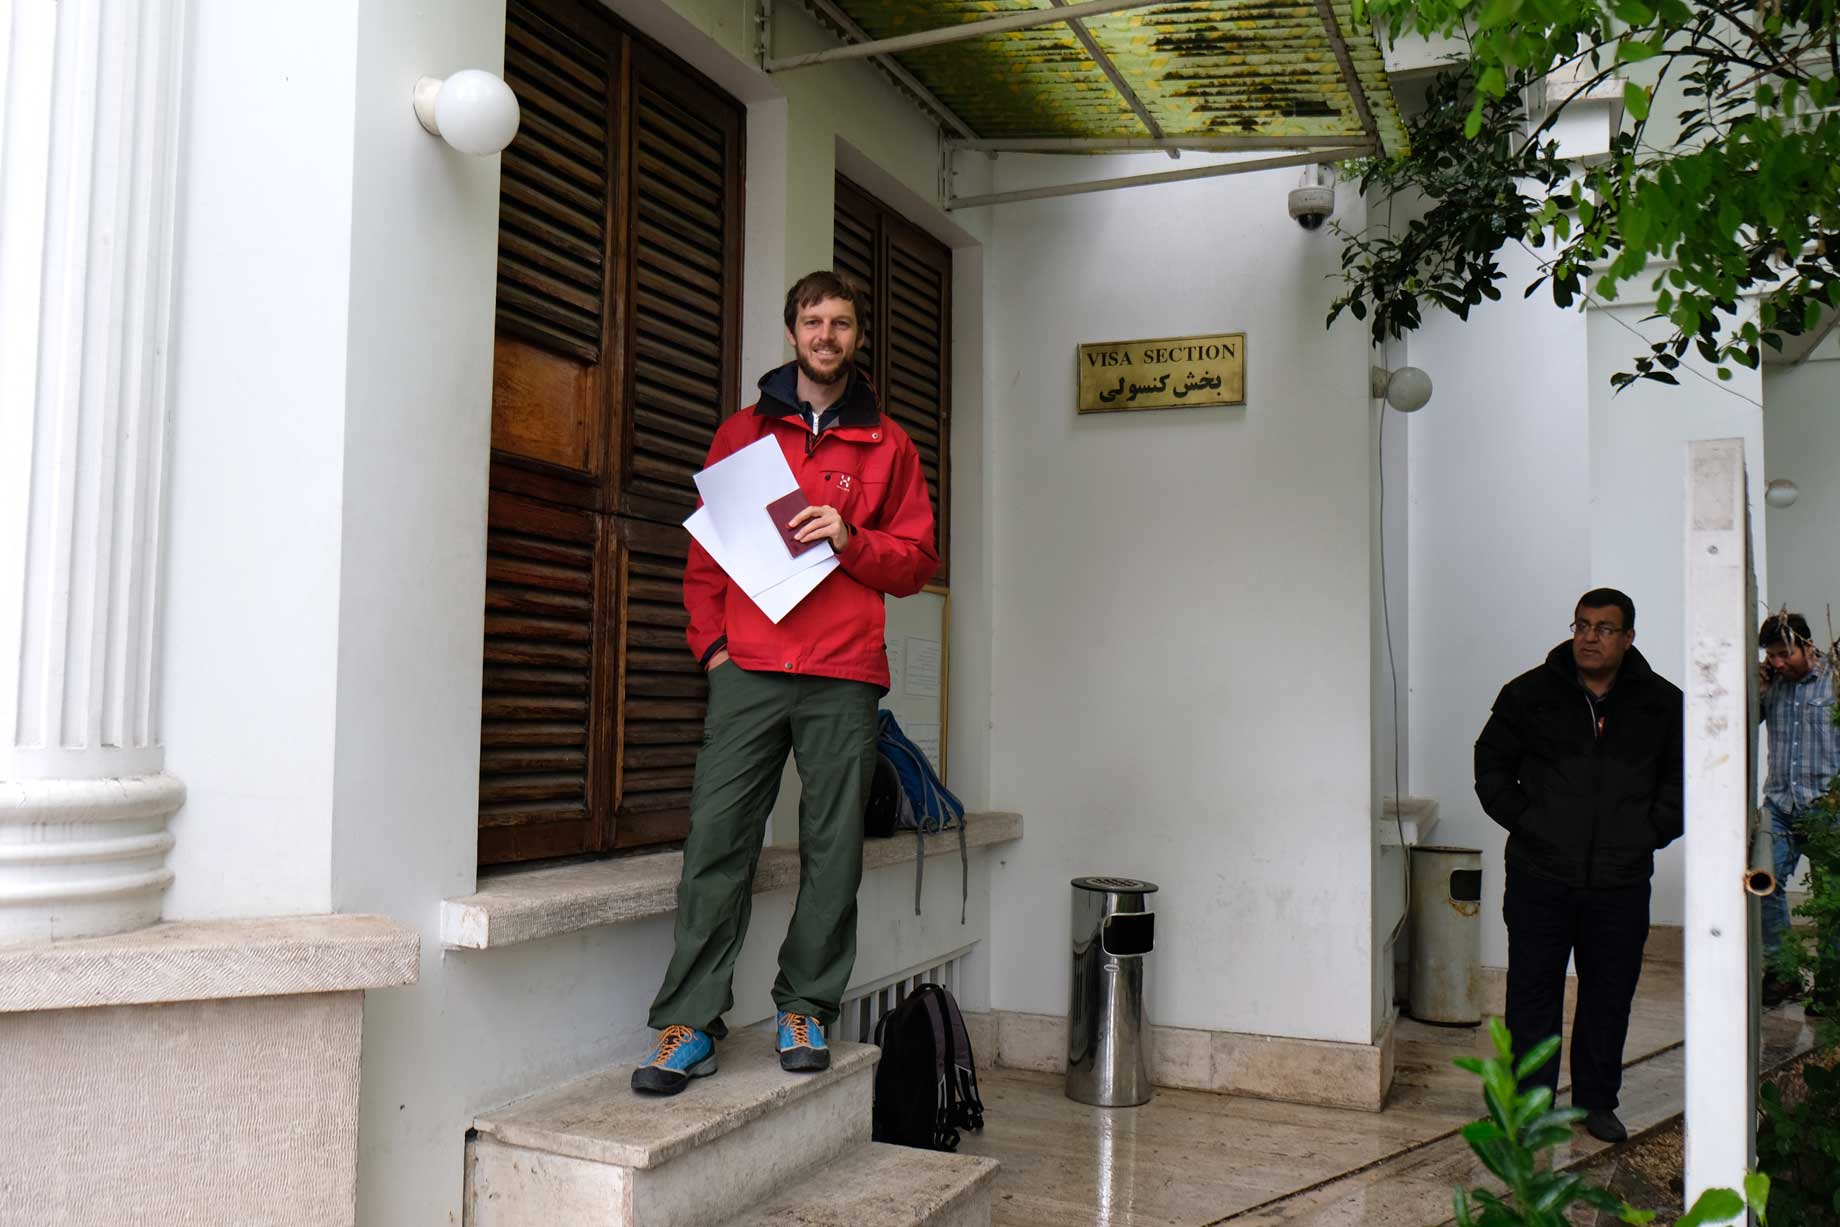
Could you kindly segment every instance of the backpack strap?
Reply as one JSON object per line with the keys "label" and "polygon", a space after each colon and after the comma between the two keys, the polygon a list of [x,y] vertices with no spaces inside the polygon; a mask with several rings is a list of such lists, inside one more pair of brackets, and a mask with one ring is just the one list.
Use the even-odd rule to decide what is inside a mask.
{"label": "backpack strap", "polygon": [[956,1151],[961,1136],[955,1126],[957,1115],[954,1094],[957,1086],[955,1057],[952,1045],[953,1039],[946,1008],[940,1002],[944,992],[937,985],[925,984],[917,987],[914,993],[929,1022],[934,1043],[936,1087],[935,1103],[934,1148],[946,1151]]}

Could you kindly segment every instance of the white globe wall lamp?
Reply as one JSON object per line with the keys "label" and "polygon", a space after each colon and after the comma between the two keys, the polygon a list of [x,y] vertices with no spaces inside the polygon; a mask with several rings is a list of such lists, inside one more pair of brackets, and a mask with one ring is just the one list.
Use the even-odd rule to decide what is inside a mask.
{"label": "white globe wall lamp", "polygon": [[1793,481],[1785,478],[1777,478],[1767,482],[1765,492],[1765,500],[1770,507],[1782,509],[1792,506],[1799,498],[1799,489]]}
{"label": "white globe wall lamp", "polygon": [[1433,386],[1430,376],[1419,367],[1404,366],[1391,371],[1378,367],[1371,368],[1371,396],[1376,399],[1383,399],[1400,413],[1412,413],[1423,407],[1432,398]]}
{"label": "white globe wall lamp", "polygon": [[498,76],[483,69],[461,69],[445,78],[423,77],[416,83],[413,96],[414,111],[421,126],[431,134],[438,136],[459,152],[486,157],[503,151],[515,136],[521,119],[518,102],[511,88]]}

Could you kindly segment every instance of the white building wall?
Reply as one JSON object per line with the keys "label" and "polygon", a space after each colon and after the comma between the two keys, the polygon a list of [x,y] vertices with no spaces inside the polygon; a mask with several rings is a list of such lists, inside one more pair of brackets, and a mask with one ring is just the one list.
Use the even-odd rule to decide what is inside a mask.
{"label": "white building wall", "polygon": [[1768,546],[1775,565],[1759,595],[1770,612],[1785,607],[1805,614],[1819,642],[1829,641],[1829,607],[1840,609],[1840,552],[1833,544],[1833,526],[1840,523],[1840,348],[1831,340],[1812,356],[1794,367],[1766,368],[1762,381],[1766,467],[1762,475],[1753,467],[1752,480],[1786,478],[1796,483],[1800,494],[1793,507],[1766,509]]}
{"label": "white building wall", "polygon": [[311,6],[191,5],[187,37],[175,282],[169,531],[162,700],[169,769],[186,781],[189,800],[170,826],[177,840],[165,913],[171,919],[325,912],[333,906],[331,817],[341,569],[340,563],[359,5],[353,0]]}
{"label": "white building wall", "polygon": [[[994,871],[992,997],[999,1008],[1054,1014],[1067,1009],[1069,878],[1090,872],[1135,875],[1160,883],[1158,947],[1149,967],[1149,1016],[1159,1024],[1367,1043],[1373,1038],[1369,903],[1373,832],[1370,761],[1370,422],[1366,336],[1352,320],[1324,333],[1325,280],[1339,252],[1329,235],[1303,233],[1284,212],[1295,172],[1268,173],[998,207],[993,215],[986,449],[994,575],[992,789],[995,800],[1030,815],[1025,848]],[[1075,343],[1242,330],[1247,334],[1247,407],[1078,417],[1075,413]],[[998,189],[1167,167],[1167,159],[1004,159]]]}

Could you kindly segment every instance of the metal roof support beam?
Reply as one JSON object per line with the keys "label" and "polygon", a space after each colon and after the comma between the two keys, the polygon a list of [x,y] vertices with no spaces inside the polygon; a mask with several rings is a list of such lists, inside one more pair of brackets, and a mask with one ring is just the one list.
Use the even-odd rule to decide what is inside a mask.
{"label": "metal roof support beam", "polygon": [[[911,92],[946,125],[965,139],[976,139],[975,132],[916,78],[889,55],[870,53],[877,64],[902,86]],[[843,10],[831,0],[805,0],[855,42],[837,50],[848,50],[873,45],[867,33]],[[771,73],[778,62],[769,57],[763,57],[761,67]]]}
{"label": "metal roof support beam", "polygon": [[1131,176],[949,199],[944,205],[948,211],[1033,200],[1084,194],[1140,186],[1181,182],[1264,170],[1340,161],[1369,154],[1376,146],[1363,144],[1277,157],[1265,158],[1135,176]]}
{"label": "metal roof support beam", "polygon": [[[1075,19],[1069,21],[1070,30],[1148,132],[1152,139],[1163,140],[1165,133],[1109,57],[1091,36],[1083,21]],[[1179,160],[1180,150],[1176,147],[1167,147],[1168,157]],[[1069,0],[1049,0],[1056,7],[1065,7]]]}
{"label": "metal roof support beam", "polygon": [[[892,55],[1017,30],[1070,22],[1133,8],[1148,8],[1168,0],[1084,0],[1066,7],[1027,11],[878,40],[853,43],[822,51],[768,60],[763,66],[767,72],[779,72],[840,60]],[[819,6],[828,9],[836,6],[826,4]]]}
{"label": "metal roof support beam", "polygon": [[1350,134],[1338,136],[1228,135],[1206,135],[1151,138],[1036,138],[948,140],[948,144],[956,149],[996,153],[1093,154],[1174,150],[1219,151],[1368,147],[1372,142],[1364,135]]}
{"label": "metal roof support beam", "polygon": [[1381,143],[1376,123],[1341,30],[1331,0],[1315,0],[1315,4],[1325,32],[1331,42],[1341,73],[1342,78],[1363,129],[1377,149]]}

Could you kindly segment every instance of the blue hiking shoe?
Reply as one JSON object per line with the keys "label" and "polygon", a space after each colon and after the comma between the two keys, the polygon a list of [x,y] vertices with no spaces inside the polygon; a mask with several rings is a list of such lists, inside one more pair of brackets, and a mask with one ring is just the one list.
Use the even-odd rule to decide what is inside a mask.
{"label": "blue hiking shoe", "polygon": [[820,1022],[813,1016],[782,1011],[777,1014],[778,1048],[782,1069],[794,1072],[815,1072],[828,1069],[831,1057]]}
{"label": "blue hiking shoe", "polygon": [[707,1076],[717,1071],[717,1059],[713,1041],[706,1033],[684,1025],[671,1025],[662,1030],[657,1047],[647,1062],[634,1070],[631,1083],[634,1090],[664,1095],[680,1093],[692,1078]]}

